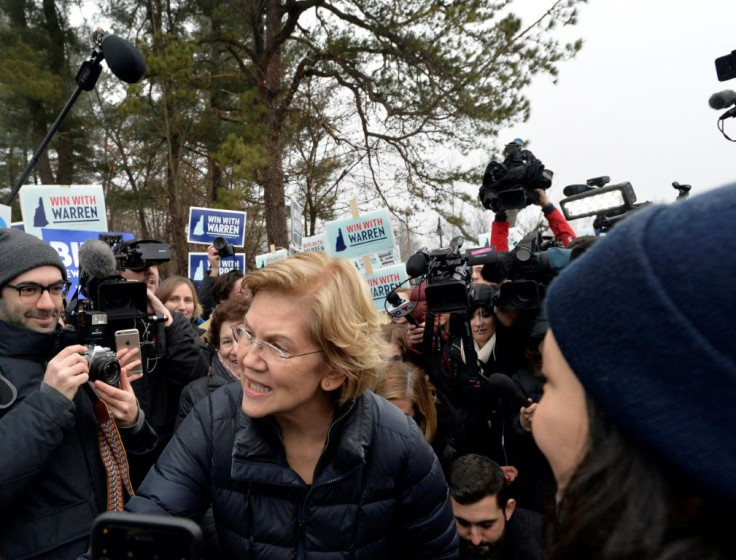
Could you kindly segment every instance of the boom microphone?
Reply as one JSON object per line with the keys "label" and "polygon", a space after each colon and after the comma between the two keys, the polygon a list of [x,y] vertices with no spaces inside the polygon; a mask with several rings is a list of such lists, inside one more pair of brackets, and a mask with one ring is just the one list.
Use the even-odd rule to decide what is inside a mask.
{"label": "boom microphone", "polygon": [[736,93],[732,90],[726,90],[713,94],[709,99],[709,106],[714,109],[718,110],[725,109],[735,104],[736,104]]}
{"label": "boom microphone", "polygon": [[98,27],[93,34],[93,40],[101,49],[108,66],[115,76],[127,83],[132,84],[138,82],[144,74],[146,69],[145,61],[142,54],[137,48],[127,41],[115,35],[108,34]]}
{"label": "boom microphone", "polygon": [[79,264],[79,268],[85,272],[91,277],[101,279],[117,275],[117,262],[112,250],[107,244],[100,240],[96,239],[89,239],[81,245],[78,252]]}

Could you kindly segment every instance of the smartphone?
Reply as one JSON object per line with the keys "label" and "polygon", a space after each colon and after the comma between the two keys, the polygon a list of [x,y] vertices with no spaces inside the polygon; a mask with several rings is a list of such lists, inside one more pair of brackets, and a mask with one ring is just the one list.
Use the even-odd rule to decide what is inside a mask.
{"label": "smartphone", "polygon": [[91,534],[91,560],[128,560],[132,558],[138,560],[200,560],[202,556],[202,531],[198,524],[188,518],[131,513],[122,511],[101,513],[94,521]]}
{"label": "smartphone", "polygon": [[138,356],[141,361],[141,363],[133,368],[128,370],[128,375],[139,374],[143,374],[142,359],[140,344],[140,336],[137,329],[129,329],[117,330],[115,333],[115,338],[116,350],[121,350],[125,348],[138,348]]}

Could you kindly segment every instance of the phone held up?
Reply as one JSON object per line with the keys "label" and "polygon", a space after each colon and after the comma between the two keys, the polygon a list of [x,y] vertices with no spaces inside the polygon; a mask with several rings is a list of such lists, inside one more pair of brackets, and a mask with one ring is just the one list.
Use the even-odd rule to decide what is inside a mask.
{"label": "phone held up", "polygon": [[91,538],[91,560],[128,560],[132,558],[139,560],[201,560],[203,535],[198,524],[188,518],[130,513],[124,512],[106,512],[99,515],[93,524]]}
{"label": "phone held up", "polygon": [[140,343],[140,334],[136,328],[129,329],[117,330],[115,333],[115,338],[116,350],[119,351],[125,348],[138,348],[138,356],[141,361],[138,365],[131,369],[127,369],[128,375],[143,374],[142,359]]}

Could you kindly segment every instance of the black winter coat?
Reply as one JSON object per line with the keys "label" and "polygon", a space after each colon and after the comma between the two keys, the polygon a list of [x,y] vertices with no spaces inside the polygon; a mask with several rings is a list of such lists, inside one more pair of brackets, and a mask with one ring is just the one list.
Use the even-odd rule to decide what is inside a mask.
{"label": "black winter coat", "polygon": [[199,520],[212,502],[220,545],[226,558],[313,559],[442,559],[458,557],[458,542],[447,486],[437,459],[415,423],[387,401],[369,392],[338,409],[311,486],[306,484],[288,465],[277,425],[271,418],[251,419],[241,411],[242,389],[239,384],[228,384],[194,406],[126,509],[133,512],[176,515]]}
{"label": "black winter coat", "polygon": [[221,386],[237,381],[225,367],[215,351],[212,351],[209,370],[207,376],[195,380],[188,384],[182,391],[179,403],[179,410],[176,427],[178,427],[191,410],[195,404]]}
{"label": "black winter coat", "polygon": [[[0,558],[11,559],[40,558],[74,558],[86,550],[90,528],[95,516],[106,509],[106,476],[98,445],[98,426],[90,397],[82,387],[76,393],[73,412],[67,409],[62,402],[39,390],[45,373],[46,363],[64,347],[77,342],[66,331],[44,334],[0,321],[0,371],[17,390],[17,398],[14,403],[0,411]],[[151,451],[157,441],[155,435],[147,425],[136,436],[124,429],[120,431],[128,453]]]}

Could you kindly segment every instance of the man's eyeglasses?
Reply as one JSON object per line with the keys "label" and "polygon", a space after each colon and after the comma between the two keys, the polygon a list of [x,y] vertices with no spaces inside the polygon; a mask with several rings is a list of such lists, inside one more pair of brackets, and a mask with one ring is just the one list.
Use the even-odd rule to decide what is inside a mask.
{"label": "man's eyeglasses", "polygon": [[292,355],[287,355],[284,351],[269,343],[255,339],[245,328],[243,323],[239,323],[231,326],[233,336],[238,344],[244,344],[249,351],[255,348],[259,356],[266,362],[270,364],[281,364],[290,359],[308,355],[322,352],[322,350],[318,350]]}
{"label": "man's eyeglasses", "polygon": [[44,291],[48,291],[51,297],[60,299],[65,297],[69,290],[71,283],[67,281],[60,281],[46,286],[36,283],[26,283],[19,285],[6,284],[5,287],[13,289],[18,292],[20,300],[26,303],[36,303],[41,297]]}

